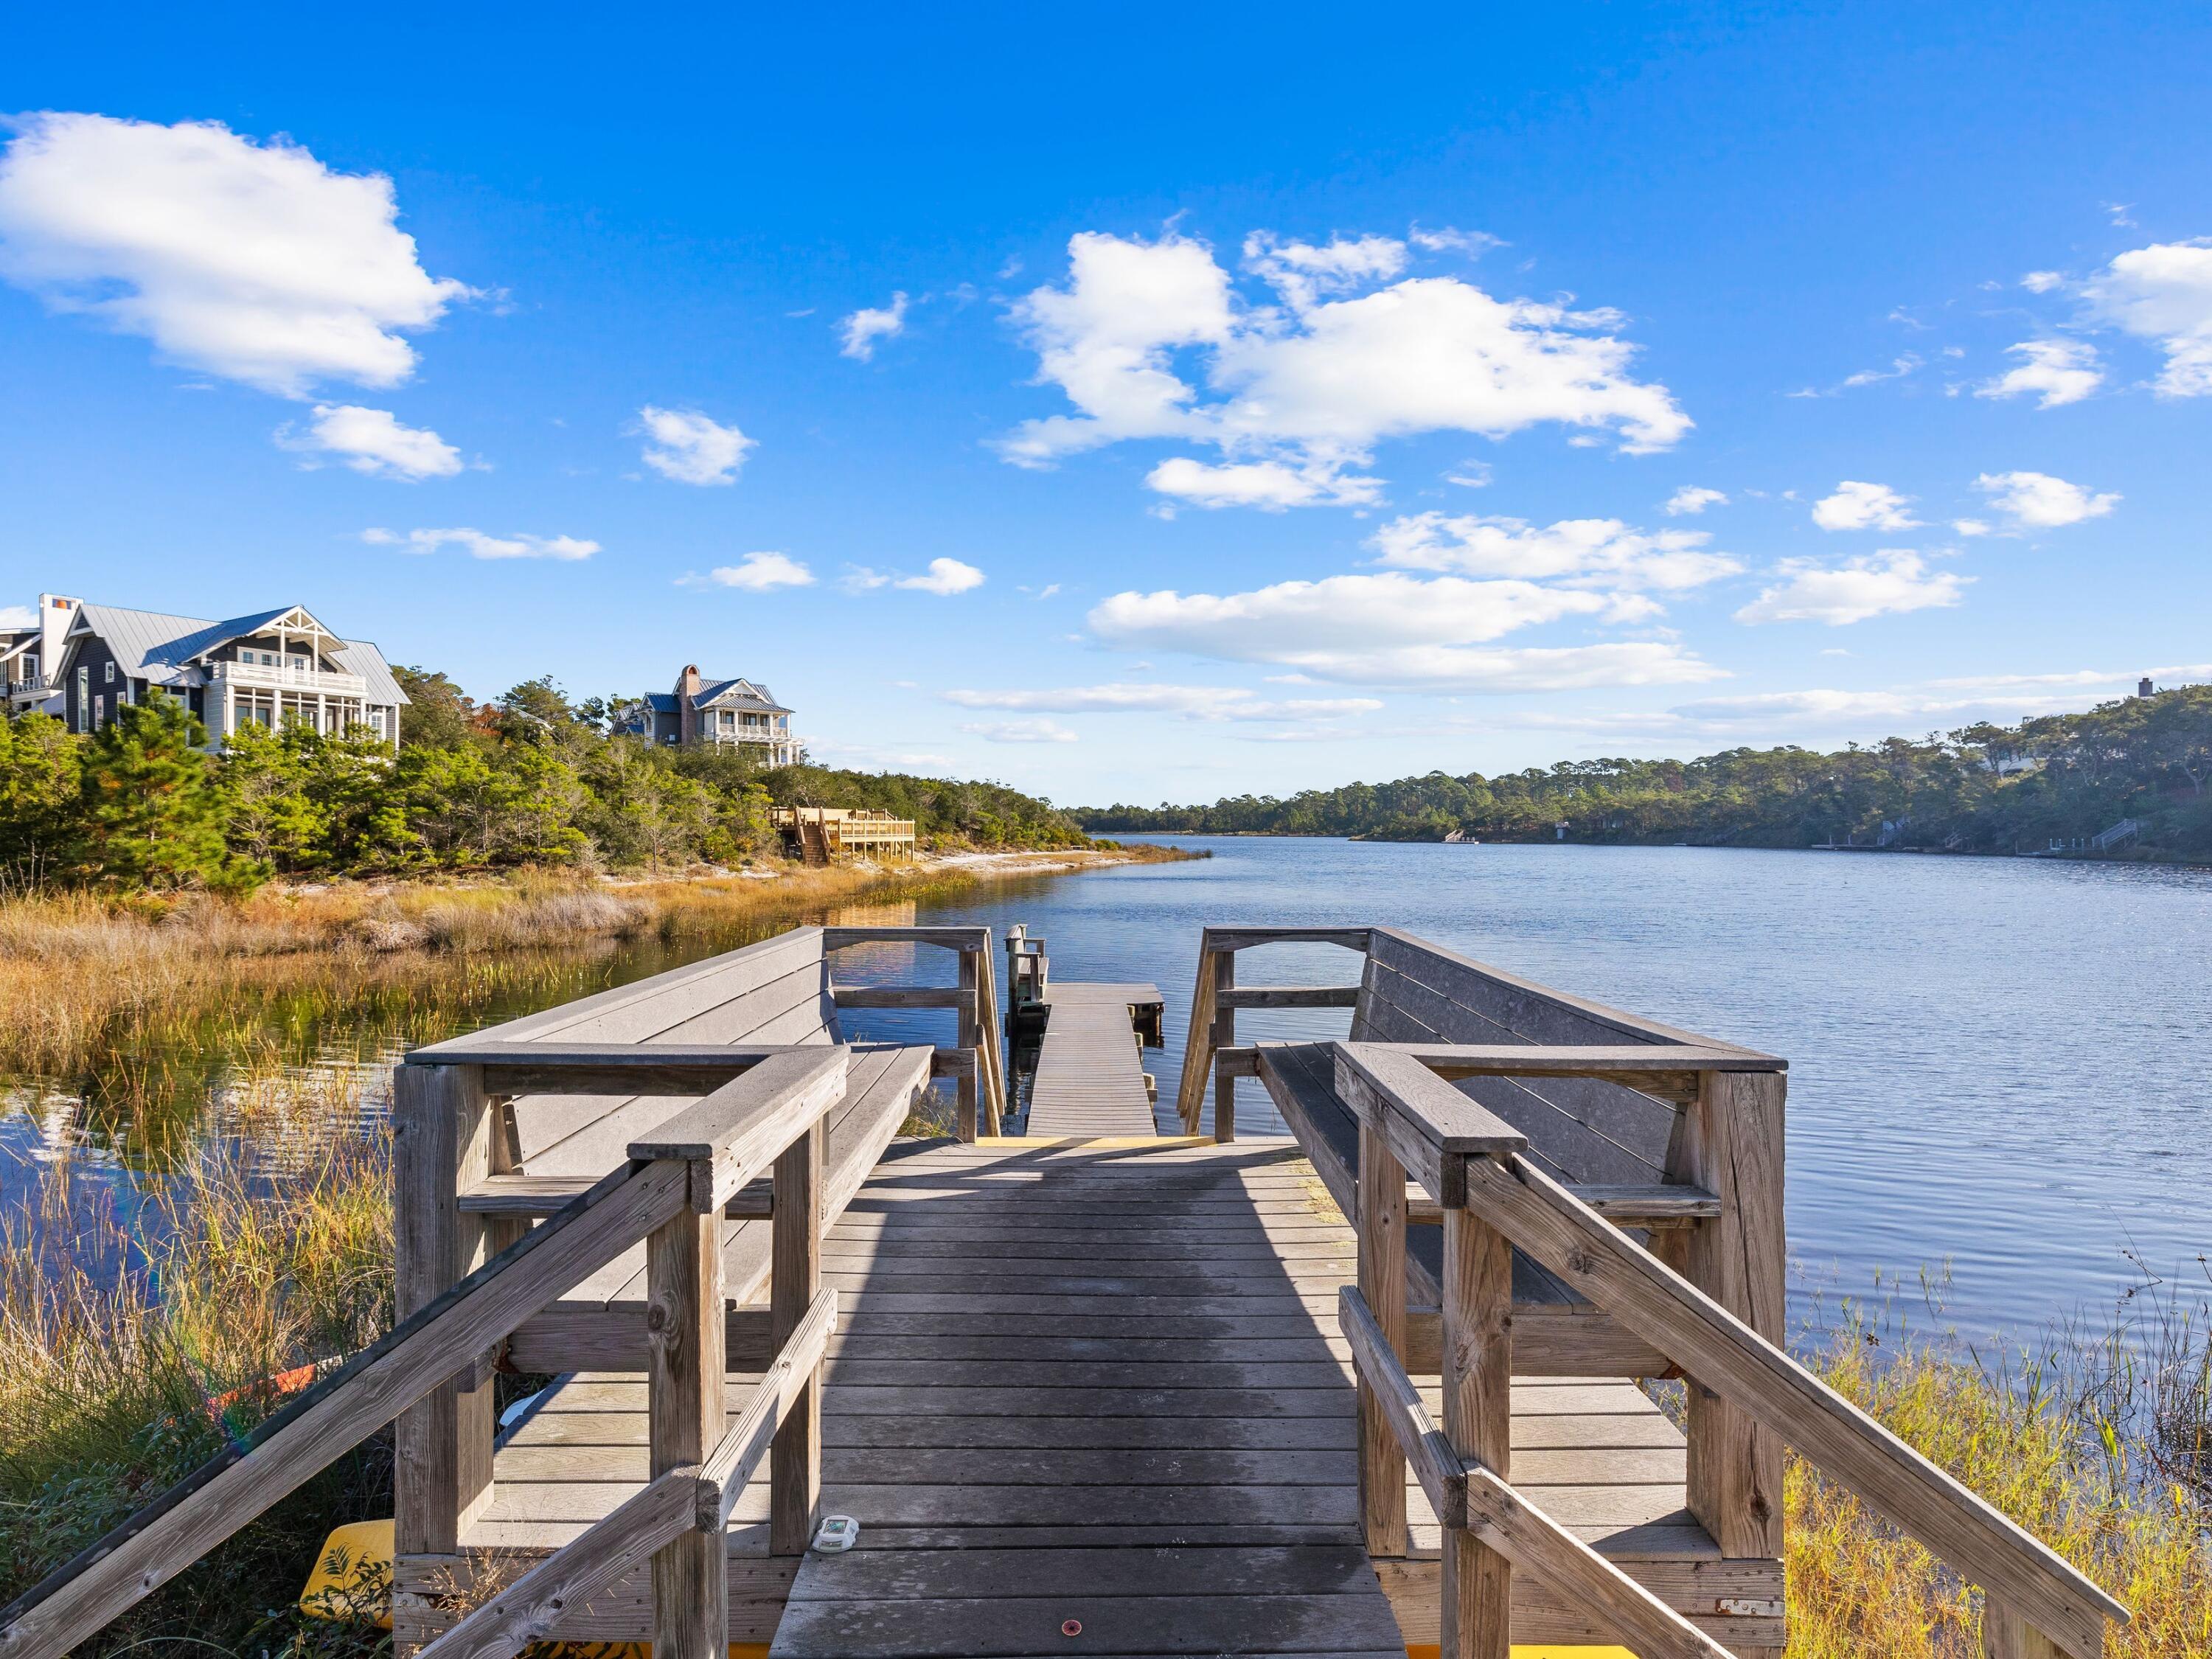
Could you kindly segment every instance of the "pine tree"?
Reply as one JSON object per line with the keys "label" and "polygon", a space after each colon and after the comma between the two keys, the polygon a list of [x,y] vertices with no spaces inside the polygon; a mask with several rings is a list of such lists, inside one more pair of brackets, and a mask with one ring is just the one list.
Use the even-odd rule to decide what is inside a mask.
{"label": "pine tree", "polygon": [[104,884],[131,890],[204,887],[232,892],[248,890],[267,876],[266,866],[230,854],[223,834],[230,807],[210,757],[200,751],[205,731],[179,702],[157,690],[144,703],[122,705],[85,746],[80,793],[82,827],[80,860],[86,874]]}
{"label": "pine tree", "polygon": [[81,780],[81,744],[59,720],[33,712],[14,720],[0,719],[0,879],[13,886],[39,886],[53,872],[75,836]]}

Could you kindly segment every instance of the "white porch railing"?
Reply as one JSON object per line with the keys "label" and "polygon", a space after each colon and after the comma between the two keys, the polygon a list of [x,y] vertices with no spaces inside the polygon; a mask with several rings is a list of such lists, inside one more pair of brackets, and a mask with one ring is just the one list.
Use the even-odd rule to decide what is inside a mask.
{"label": "white porch railing", "polygon": [[287,665],[278,665],[255,663],[221,662],[210,665],[209,672],[211,682],[258,687],[274,687],[337,696],[364,696],[368,689],[365,678],[356,674]]}

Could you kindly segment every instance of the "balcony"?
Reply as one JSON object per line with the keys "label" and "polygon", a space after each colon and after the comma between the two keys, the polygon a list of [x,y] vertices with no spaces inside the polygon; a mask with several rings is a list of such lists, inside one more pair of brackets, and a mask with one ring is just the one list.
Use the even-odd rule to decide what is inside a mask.
{"label": "balcony", "polygon": [[47,677],[42,674],[27,677],[7,685],[7,695],[12,698],[34,700],[41,700],[53,694],[59,688],[51,684]]}
{"label": "balcony", "polygon": [[281,665],[235,662],[219,662],[209,665],[210,683],[259,689],[274,687],[299,692],[358,698],[365,696],[368,687],[362,676],[287,664]]}

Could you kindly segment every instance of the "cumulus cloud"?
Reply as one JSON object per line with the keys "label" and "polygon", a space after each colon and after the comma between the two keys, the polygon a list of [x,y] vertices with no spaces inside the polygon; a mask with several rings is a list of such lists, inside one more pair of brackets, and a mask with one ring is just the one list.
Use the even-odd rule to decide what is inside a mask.
{"label": "cumulus cloud", "polygon": [[1243,593],[1123,592],[1093,608],[1087,620],[1098,639],[1122,647],[1176,650],[1220,660],[1262,663],[1294,668],[1310,679],[1444,690],[1543,690],[1579,686],[1669,683],[1715,678],[1718,672],[1668,641],[1635,641],[1567,647],[1495,648],[1487,644],[1517,629],[1570,617],[1617,623],[1647,619],[1657,608],[1639,595],[1596,592],[1515,580],[1474,581],[1451,575],[1428,580],[1392,572],[1280,583]]}
{"label": "cumulus cloud", "polygon": [[1295,465],[1276,460],[1206,464],[1186,456],[1164,460],[1147,475],[1146,482],[1150,488],[1180,502],[1210,508],[1244,506],[1273,511],[1309,505],[1366,506],[1380,501],[1382,480],[1368,476],[1346,473],[1340,462],[1308,460]]}
{"label": "cumulus cloud", "polygon": [[2098,493],[2053,476],[2036,471],[2013,471],[1996,474],[1983,473],[1975,479],[1976,488],[1990,496],[1992,507],[2008,516],[2015,526],[2025,528],[2055,528],[2109,514],[2121,498],[2117,493]]}
{"label": "cumulus cloud", "polygon": [[431,430],[405,427],[389,411],[353,405],[317,404],[303,430],[287,423],[274,434],[277,447],[303,456],[301,465],[313,468],[330,457],[367,476],[413,482],[458,474],[464,467],[459,452]]}
{"label": "cumulus cloud", "polygon": [[987,741],[1006,744],[1073,743],[1079,740],[1077,733],[1047,718],[1006,722],[963,724],[961,731],[983,738]]}
{"label": "cumulus cloud", "polygon": [[2166,367],[2154,385],[2163,396],[2183,397],[2212,394],[2212,237],[2175,243],[2156,244],[2119,255],[2082,289],[2083,295],[2095,313],[2130,334],[2154,342],[2166,354]]}
{"label": "cumulus cloud", "polygon": [[1685,486],[1677,489],[1664,504],[1663,510],[1669,516],[1695,515],[1702,514],[1708,507],[1727,505],[1729,499],[1723,491],[1705,487]]}
{"label": "cumulus cloud", "polygon": [[2038,409],[2049,409],[2086,399],[2105,379],[2094,348],[2086,343],[2046,338],[2020,343],[2007,349],[2009,355],[2021,359],[2019,365],[1976,388],[1975,396],[1991,399],[2027,396],[2038,398]]}
{"label": "cumulus cloud", "polygon": [[413,238],[396,228],[397,204],[388,177],[334,172],[302,147],[279,138],[259,143],[216,122],[156,123],[51,111],[17,118],[15,137],[0,160],[0,276],[36,294],[53,310],[86,315],[118,331],[148,337],[167,360],[289,397],[307,397],[317,383],[333,380],[384,388],[408,380],[416,356],[402,333],[429,328],[468,288],[424,271]]}
{"label": "cumulus cloud", "polygon": [[0,606],[0,629],[21,629],[37,626],[40,619],[37,612],[33,607],[21,605]]}
{"label": "cumulus cloud", "polygon": [[713,568],[704,577],[688,576],[678,580],[681,585],[694,586],[717,586],[757,592],[812,586],[817,579],[806,564],[781,551],[756,551],[746,554],[736,565]]}
{"label": "cumulus cloud", "polygon": [[1378,441],[1431,431],[1463,431],[1498,438],[1543,422],[1616,433],[1624,449],[1638,453],[1670,447],[1691,425],[1663,385],[1634,380],[1617,313],[1498,297],[1461,278],[1410,274],[1407,244],[1376,235],[1306,244],[1259,232],[1246,241],[1244,268],[1273,297],[1248,301],[1206,243],[1171,232],[1153,241],[1085,232],[1071,239],[1067,279],[1036,289],[1013,307],[1014,321],[1039,360],[1038,382],[1059,386],[1077,412],[1028,421],[998,443],[1002,457],[1019,465],[1045,466],[1070,453],[1133,439],[1175,440],[1213,447],[1220,465],[1179,457],[1147,477],[1155,490],[1203,506],[1368,505],[1381,484],[1366,471]]}
{"label": "cumulus cloud", "polygon": [[1704,532],[1634,530],[1618,520],[1566,520],[1540,529],[1516,517],[1455,516],[1431,511],[1395,519],[1379,529],[1370,542],[1385,566],[1481,576],[1561,581],[1570,586],[1628,589],[1686,590],[1741,571],[1743,566],[1728,555],[1703,550],[1711,537]]}
{"label": "cumulus cloud", "polygon": [[969,708],[1062,713],[1165,713],[1196,720],[1259,722],[1331,718],[1376,711],[1384,706],[1382,700],[1366,697],[1264,699],[1245,688],[1149,684],[1113,683],[1080,687],[986,690],[953,690],[942,694],[946,702]]}
{"label": "cumulus cloud", "polygon": [[545,559],[566,562],[586,560],[602,549],[599,543],[564,535],[542,536],[523,533],[498,538],[472,528],[417,529],[402,534],[387,529],[374,528],[362,532],[361,539],[371,544],[396,547],[410,553],[428,555],[448,546],[456,547],[478,560]]}
{"label": "cumulus cloud", "polygon": [[841,355],[862,362],[872,361],[878,341],[895,337],[903,331],[909,296],[903,291],[895,292],[888,307],[859,309],[841,319]]}
{"label": "cumulus cloud", "polygon": [[898,588],[922,592],[946,597],[967,592],[985,584],[986,576],[979,568],[954,558],[940,557],[931,560],[926,573],[892,580],[890,585]]}
{"label": "cumulus cloud", "polygon": [[648,440],[641,457],[646,465],[671,481],[702,486],[732,484],[748,452],[757,445],[735,425],[720,423],[697,410],[677,410],[647,405],[640,410],[636,431]]}
{"label": "cumulus cloud", "polygon": [[1957,605],[1971,577],[1930,570],[1920,556],[1912,550],[1884,550],[1832,567],[1801,560],[1784,561],[1777,572],[1784,579],[1735,613],[1736,621],[1750,624],[1805,620],[1839,627],[1879,616]]}
{"label": "cumulus cloud", "polygon": [[2031,292],[2039,294],[2053,291],[2063,286],[2064,277],[2061,273],[2051,270],[2035,270],[2025,274],[2021,279],[2020,286]]}
{"label": "cumulus cloud", "polygon": [[1910,516],[1909,500],[1884,484],[1857,481],[1842,481],[1832,494],[1817,501],[1811,511],[1814,523],[1827,531],[1893,530],[1914,527],[1919,522]]}

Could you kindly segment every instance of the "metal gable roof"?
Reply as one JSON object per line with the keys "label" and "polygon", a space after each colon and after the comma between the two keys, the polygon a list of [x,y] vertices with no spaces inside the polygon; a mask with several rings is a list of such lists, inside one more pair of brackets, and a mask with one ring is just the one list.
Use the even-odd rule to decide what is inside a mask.
{"label": "metal gable roof", "polygon": [[[252,615],[217,622],[86,603],[79,605],[69,637],[86,633],[100,637],[128,677],[175,682],[178,672],[193,657],[240,636],[252,635],[303,606],[289,605]],[[368,641],[344,641],[329,654],[346,671],[360,676],[367,685],[367,702],[404,705],[410,701],[399,688],[378,647]]]}
{"label": "metal gable roof", "polygon": [[775,702],[772,693],[765,686],[738,678],[705,684],[694,700],[694,707],[702,708],[725,699],[757,706],[769,712],[788,713],[793,712]]}

